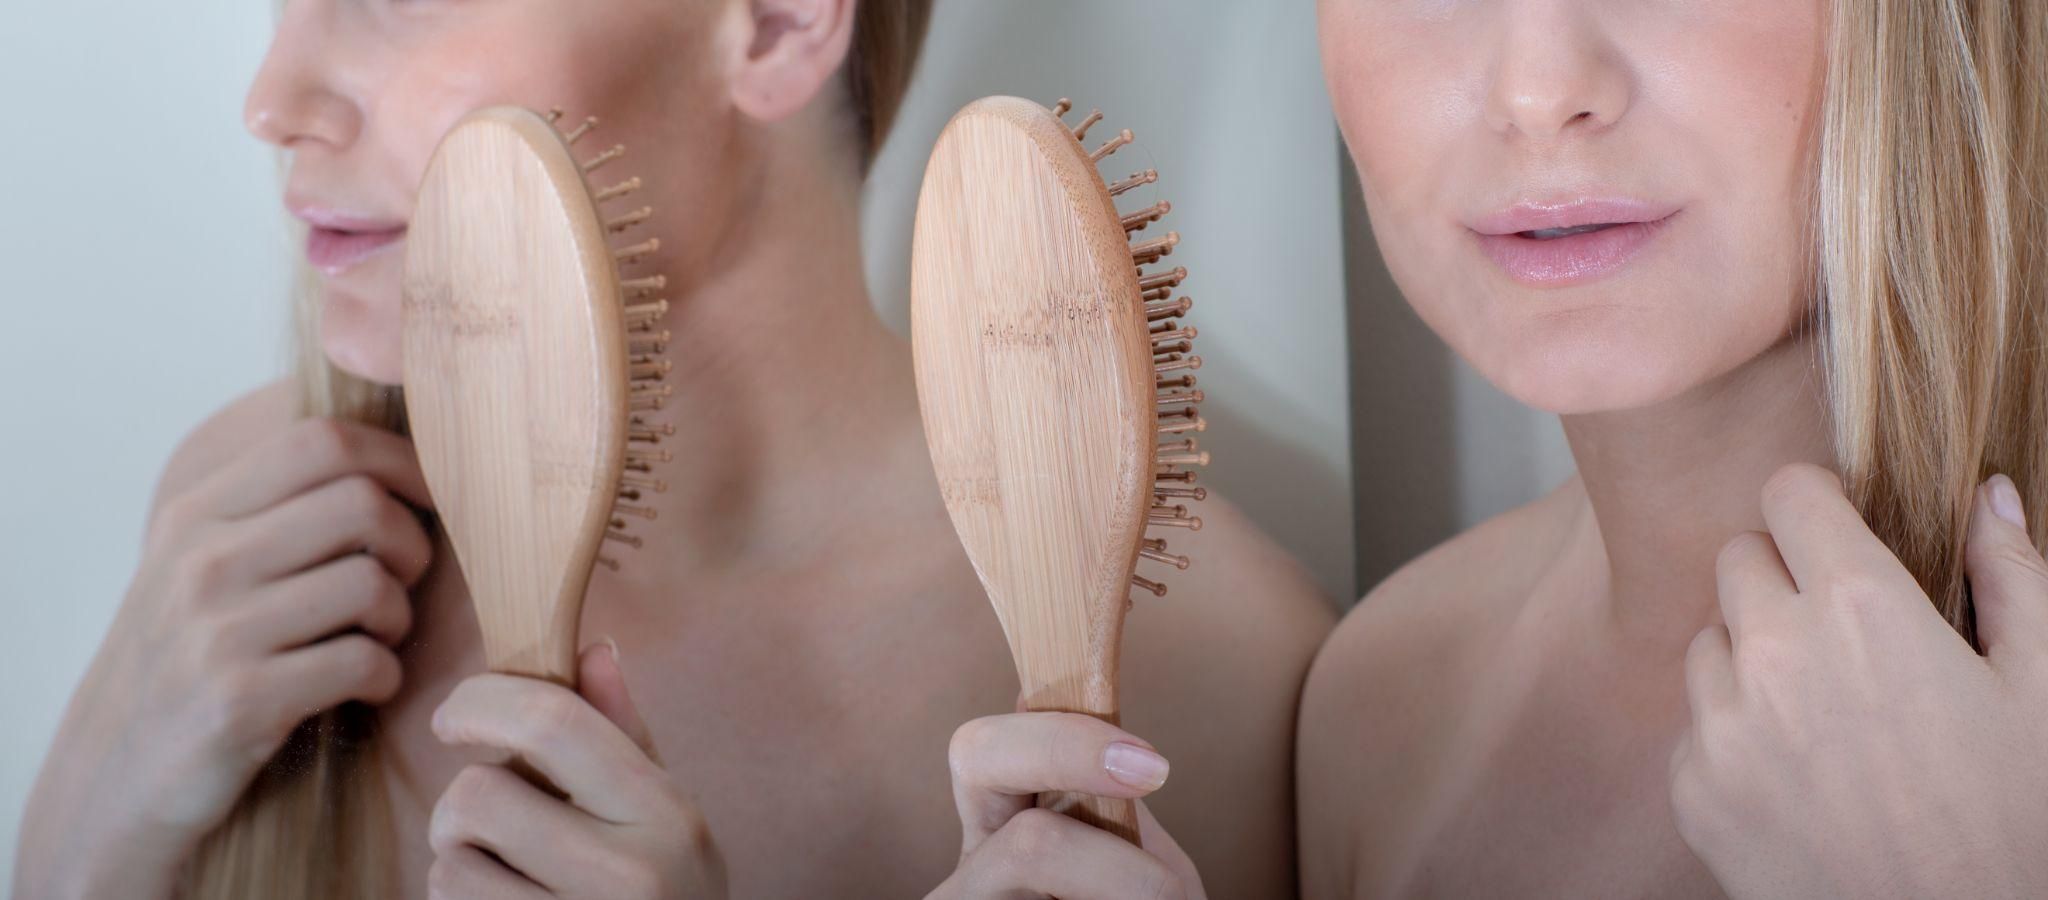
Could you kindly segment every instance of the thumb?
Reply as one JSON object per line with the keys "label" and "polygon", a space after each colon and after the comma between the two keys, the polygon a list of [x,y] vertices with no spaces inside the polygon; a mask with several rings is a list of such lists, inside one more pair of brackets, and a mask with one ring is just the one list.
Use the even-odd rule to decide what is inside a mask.
{"label": "thumb", "polygon": [[578,693],[589,703],[623,731],[654,761],[660,762],[651,734],[630,696],[619,660],[619,651],[615,641],[607,637],[603,642],[586,647],[578,657]]}
{"label": "thumb", "polygon": [[2013,482],[2004,475],[1996,475],[1979,487],[1974,500],[1965,553],[1965,564],[1977,618],[1979,639],[1995,663],[2019,651],[2036,656],[2048,651],[2048,566],[2034,545],[2026,526],[2020,496]]}

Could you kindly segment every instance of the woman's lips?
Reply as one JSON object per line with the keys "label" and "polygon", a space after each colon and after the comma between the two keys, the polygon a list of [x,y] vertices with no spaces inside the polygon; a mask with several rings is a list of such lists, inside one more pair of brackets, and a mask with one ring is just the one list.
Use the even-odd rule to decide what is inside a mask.
{"label": "woman's lips", "polygon": [[1579,200],[1561,203],[1525,204],[1490,215],[1470,225],[1484,252],[1514,280],[1533,287],[1560,287],[1591,282],[1623,268],[1670,223],[1677,210],[1633,201]]}
{"label": "woman's lips", "polygon": [[375,230],[352,230],[315,226],[309,230],[306,250],[309,263],[325,276],[333,277],[341,274],[370,256],[400,240],[405,234],[404,227],[386,228]]}

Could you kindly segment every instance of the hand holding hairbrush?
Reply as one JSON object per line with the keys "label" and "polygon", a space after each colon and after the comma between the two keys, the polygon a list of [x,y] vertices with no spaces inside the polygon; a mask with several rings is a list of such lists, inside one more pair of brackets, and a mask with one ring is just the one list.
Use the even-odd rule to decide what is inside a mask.
{"label": "hand holding hairbrush", "polygon": [[[1098,110],[1071,128],[1062,120],[1072,107],[1064,99],[1052,109],[1013,97],[975,101],[955,116],[933,150],[920,197],[914,235],[912,336],[919,398],[929,447],[948,513],[1004,627],[1030,711],[1082,712],[1116,724],[1119,645],[1131,587],[1164,596],[1167,587],[1134,571],[1141,558],[1184,570],[1190,563],[1146,529],[1200,529],[1183,502],[1206,496],[1191,468],[1209,461],[1190,434],[1207,428],[1196,407],[1194,329],[1181,323],[1192,301],[1172,296],[1188,271],[1158,265],[1180,243],[1177,232],[1149,238],[1140,234],[1172,209],[1165,201],[1124,213],[1116,199],[1158,178],[1154,170],[1107,182],[1096,167],[1134,139],[1124,130],[1091,149],[1082,142],[1103,116]],[[1039,803],[1137,841],[1137,816],[1131,800],[1043,794]]]}

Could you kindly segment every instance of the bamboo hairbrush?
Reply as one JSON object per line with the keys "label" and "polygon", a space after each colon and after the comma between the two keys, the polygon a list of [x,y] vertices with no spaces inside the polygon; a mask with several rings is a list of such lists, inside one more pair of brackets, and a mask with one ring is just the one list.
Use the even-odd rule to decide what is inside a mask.
{"label": "bamboo hairbrush", "polygon": [[473,596],[490,670],[575,684],[578,622],[592,566],[617,563],[598,554],[605,539],[639,545],[624,529],[626,516],[653,518],[653,511],[634,502],[664,486],[647,473],[668,454],[652,446],[672,430],[642,417],[663,404],[667,334],[656,327],[667,301],[647,299],[666,285],[661,275],[627,278],[621,273],[659,248],[655,239],[614,250],[607,239],[647,220],[652,210],[643,208],[605,219],[600,207],[639,188],[639,178],[593,192],[585,175],[624,154],[617,146],[579,164],[570,148],[597,124],[592,118],[566,136],[555,131],[560,111],[545,117],[520,108],[496,107],[469,114],[444,137],[425,174],[407,237],[404,286],[404,393],[408,419],[436,507]]}
{"label": "bamboo hairbrush", "polygon": [[[1144,533],[1148,527],[1199,529],[1201,522],[1176,501],[1206,496],[1189,467],[1209,461],[1186,433],[1203,431],[1190,351],[1195,330],[1178,324],[1192,302],[1171,297],[1187,270],[1144,270],[1174,250],[1177,233],[1135,242],[1133,236],[1171,210],[1164,202],[1124,215],[1113,199],[1158,177],[1152,170],[1106,185],[1096,165],[1134,139],[1127,129],[1092,151],[1081,144],[1100,111],[1070,129],[1065,99],[1051,110],[1030,101],[998,96],[978,101],[959,112],[942,133],[927,168],[915,222],[912,331],[918,390],[927,439],[948,512],[1005,630],[1030,710],[1083,712],[1116,723],[1119,644],[1131,586],[1164,596],[1166,586],[1134,573],[1140,557],[1183,569],[1190,563]],[[1130,801],[1074,795],[1044,795],[1039,803],[1138,842],[1136,809]]]}

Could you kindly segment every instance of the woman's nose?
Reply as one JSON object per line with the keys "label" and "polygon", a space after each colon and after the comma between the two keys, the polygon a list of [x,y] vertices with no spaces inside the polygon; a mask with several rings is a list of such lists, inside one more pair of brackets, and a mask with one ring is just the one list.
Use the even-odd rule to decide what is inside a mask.
{"label": "woman's nose", "polygon": [[1621,120],[1631,104],[1634,78],[1617,47],[1602,33],[1596,16],[1573,3],[1544,0],[1503,3],[1486,110],[1488,125],[1502,134],[1518,133],[1530,139],[1548,140],[1573,131],[1602,131]]}
{"label": "woman's nose", "polygon": [[246,128],[259,139],[285,149],[310,141],[343,148],[355,140],[362,125],[359,105],[336,86],[340,80],[331,51],[334,43],[321,37],[332,32],[326,20],[333,4],[325,0],[299,0],[284,5],[281,20],[269,49],[246,97],[244,115]]}

